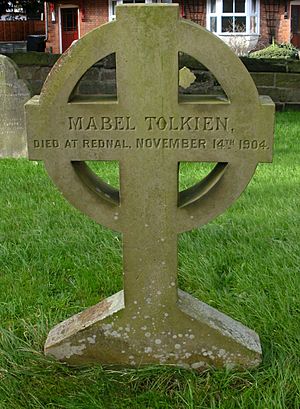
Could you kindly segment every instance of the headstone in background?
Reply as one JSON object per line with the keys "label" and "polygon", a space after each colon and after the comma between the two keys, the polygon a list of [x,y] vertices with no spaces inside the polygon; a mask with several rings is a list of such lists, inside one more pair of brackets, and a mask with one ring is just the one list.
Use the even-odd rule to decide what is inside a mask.
{"label": "headstone in background", "polygon": [[[260,98],[251,77],[242,63],[220,39],[199,26],[179,19],[179,5],[124,5],[117,8],[117,20],[89,33],[74,45],[58,62],[50,74],[40,96],[26,103],[29,159],[44,161],[49,174],[68,200],[75,206],[99,223],[123,233],[124,290],[59,324],[50,332],[45,345],[45,353],[72,364],[96,363],[138,366],[148,364],[168,364],[204,370],[209,365],[217,367],[256,367],[261,361],[261,349],[258,335],[248,328],[177,288],[177,234],[205,224],[220,214],[237,199],[252,177],[258,163],[272,161],[274,105],[268,97]],[[213,96],[179,97],[178,52],[186,52],[208,67],[220,82],[228,98]],[[117,95],[104,98],[97,96],[74,96],[73,90],[80,79],[93,64],[112,52],[116,53]],[[178,192],[178,165],[180,161],[203,162],[217,162],[216,166],[206,178],[185,191]],[[94,174],[86,164],[86,160],[118,160],[120,164],[120,191],[114,189]],[[179,75],[184,86],[195,78],[188,72]],[[202,274],[200,269],[193,274]]]}
{"label": "headstone in background", "polygon": [[12,60],[5,56],[0,55],[0,158],[14,157],[15,158],[27,156],[27,147],[25,127],[25,120],[24,105],[30,98],[30,93],[24,81],[19,78],[17,65]]}

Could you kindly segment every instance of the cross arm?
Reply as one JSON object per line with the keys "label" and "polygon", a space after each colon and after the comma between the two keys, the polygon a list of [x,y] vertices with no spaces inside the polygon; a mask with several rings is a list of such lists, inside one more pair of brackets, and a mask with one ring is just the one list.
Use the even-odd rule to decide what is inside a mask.
{"label": "cross arm", "polygon": [[127,110],[119,108],[117,101],[98,99],[73,102],[69,103],[60,109],[53,107],[53,113],[49,107],[45,108],[39,102],[39,98],[34,96],[26,105],[28,145],[29,158],[35,160],[48,160],[52,157],[61,156],[66,161],[101,160],[118,160],[121,152],[131,150],[133,136],[136,130],[135,120]]}
{"label": "cross arm", "polygon": [[[229,103],[215,104],[205,104],[200,100],[196,103],[186,99],[180,105],[180,112],[183,117],[195,117],[197,113],[201,111],[202,125],[201,132],[203,136],[202,150],[187,150],[180,156],[180,161],[209,161],[218,163],[214,170],[202,181],[190,188],[178,194],[178,206],[176,210],[177,232],[182,232],[204,224],[223,212],[238,198],[249,182],[259,162],[271,162],[272,158],[273,133],[274,129],[274,104],[269,97],[259,97],[259,104],[248,107],[234,107]],[[193,139],[195,131],[191,133]]]}
{"label": "cross arm", "polygon": [[[117,159],[117,149],[102,149],[93,141],[105,140],[104,132],[98,134],[95,129],[87,130],[88,125],[92,128],[91,118],[97,116],[99,108],[103,118],[110,116],[110,109],[115,108],[114,104],[85,103],[81,104],[68,104],[64,109],[64,113],[56,108],[56,115],[51,116],[51,110],[46,112],[39,102],[39,97],[34,97],[26,104],[27,128],[29,159],[36,160],[43,160],[47,170],[52,179],[67,199],[77,208],[99,223],[118,231],[122,220],[120,209],[119,191],[110,186],[92,172],[84,161],[89,160],[110,160]],[[88,120],[86,115],[87,109],[90,113]],[[112,132],[108,132],[113,140]],[[90,137],[92,133],[97,135]],[[119,121],[117,126],[121,126]]]}
{"label": "cross arm", "polygon": [[[183,101],[179,103],[179,111],[178,115],[180,122],[178,136],[185,141],[180,143],[185,147],[180,153],[180,161],[230,162],[241,161],[271,162],[272,158],[272,152],[274,121],[273,117],[274,105],[270,98],[266,97],[260,98],[260,104],[252,107],[239,107],[231,105],[230,102],[219,102],[212,98],[209,104],[207,98],[195,100],[194,98],[190,99],[186,97]],[[172,132],[172,136],[176,132]]]}

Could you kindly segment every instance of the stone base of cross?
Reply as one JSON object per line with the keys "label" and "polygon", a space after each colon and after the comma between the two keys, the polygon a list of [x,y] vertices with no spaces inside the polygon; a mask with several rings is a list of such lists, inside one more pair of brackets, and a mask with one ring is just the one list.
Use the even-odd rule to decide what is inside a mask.
{"label": "stone base of cross", "polygon": [[[43,160],[50,176],[68,200],[75,206],[96,221],[123,234],[123,256],[124,290],[56,326],[49,334],[45,347],[45,353],[73,365],[91,363],[139,366],[149,364],[167,364],[198,369],[209,367],[255,367],[261,361],[261,349],[258,334],[177,288],[177,238],[180,233],[205,224],[220,214],[237,199],[250,180],[258,163],[272,161],[274,105],[268,97],[259,97],[252,79],[241,62],[222,41],[196,24],[179,19],[178,5],[130,5],[117,7],[117,20],[92,31],[73,46],[57,63],[50,74],[40,96],[31,100],[26,106],[29,156],[32,160]],[[206,96],[182,97],[178,96],[178,54],[183,51],[203,63],[218,79],[227,97]],[[80,78],[96,62],[114,52],[116,53],[118,94],[115,98],[75,97],[72,92]],[[189,189],[178,192],[178,168],[181,161],[216,162],[216,167],[207,177]],[[120,191],[114,189],[94,174],[85,164],[86,160],[118,160],[120,165]]]}
{"label": "stone base of cross", "polygon": [[[222,313],[181,290],[178,291],[178,298],[176,304],[170,303],[166,300],[159,303],[159,296],[155,297],[149,287],[149,298],[142,304],[137,303],[125,308],[123,290],[86,310],[57,325],[49,334],[45,347],[45,353],[73,365],[97,363],[139,367],[148,364],[165,364],[203,370],[210,366],[231,368],[256,367],[261,361],[261,349],[258,335],[253,331]],[[175,282],[169,284],[175,287]]]}

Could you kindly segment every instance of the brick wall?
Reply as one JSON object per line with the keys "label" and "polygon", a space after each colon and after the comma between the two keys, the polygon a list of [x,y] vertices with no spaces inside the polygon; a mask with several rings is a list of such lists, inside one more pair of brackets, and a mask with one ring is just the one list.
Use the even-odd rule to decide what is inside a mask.
{"label": "brick wall", "polygon": [[263,1],[265,0],[261,0],[260,7],[260,36],[259,45],[265,45],[269,44],[270,37],[269,32],[269,30],[266,23],[266,14],[264,2]]}
{"label": "brick wall", "polygon": [[[192,20],[193,21],[205,27],[206,27],[206,0],[191,1],[191,0],[185,1],[187,0],[182,0],[180,1],[173,0],[173,3],[178,3],[179,1],[180,6],[180,13],[181,17]],[[185,2],[185,5],[182,4]]]}
{"label": "brick wall", "polygon": [[48,3],[46,3],[46,7],[48,8],[48,40],[46,44],[46,51],[48,51],[55,54],[60,52],[59,45],[59,20],[58,9],[58,5],[55,5],[54,14],[55,12],[55,22],[52,22],[52,17],[50,12],[50,8]]}
{"label": "brick wall", "polygon": [[[300,61],[276,60],[267,60],[242,57],[241,59],[250,73],[257,87],[259,94],[264,95],[269,95],[276,104],[277,110],[292,109],[300,110]],[[19,66],[21,78],[27,81],[30,86],[32,95],[39,94],[47,75],[60,55],[55,55],[44,53],[30,52],[32,53],[17,53],[8,55]],[[116,94],[116,83],[115,62],[113,57],[109,56],[94,66],[87,72],[79,83],[76,92],[78,94]],[[182,55],[180,62],[180,66],[187,66],[196,74],[196,82],[188,89],[180,92],[199,94],[220,94],[221,88],[212,74],[203,67],[200,63],[188,56]]]}
{"label": "brick wall", "polygon": [[[300,60],[261,59],[257,59],[245,57],[240,58],[250,73],[260,95],[269,95],[275,103],[277,110],[300,110]],[[196,82],[182,92],[192,94],[220,94],[222,90],[215,77],[208,71],[197,61],[187,55],[183,55],[180,62],[180,66],[186,66],[190,68],[196,76]]]}
{"label": "brick wall", "polygon": [[285,8],[284,4],[281,4],[279,15],[280,15],[278,27],[276,36],[277,40],[276,41],[280,43],[285,42],[285,43],[290,42],[290,26],[291,20],[284,17],[285,9]]}
{"label": "brick wall", "polygon": [[80,22],[80,26],[81,36],[85,35],[85,34],[98,26],[103,24],[108,21],[108,0],[84,0],[84,19]]}
{"label": "brick wall", "polygon": [[[275,40],[277,43],[290,42],[290,17],[285,19],[285,2],[282,0],[279,5],[279,10],[275,12],[276,6],[273,10],[274,15],[276,16],[275,27]],[[265,0],[261,0],[260,5],[260,44],[269,44],[271,41],[271,36],[267,20],[269,16],[270,19],[270,13],[266,12]],[[272,7],[271,9],[271,15],[272,13]]]}

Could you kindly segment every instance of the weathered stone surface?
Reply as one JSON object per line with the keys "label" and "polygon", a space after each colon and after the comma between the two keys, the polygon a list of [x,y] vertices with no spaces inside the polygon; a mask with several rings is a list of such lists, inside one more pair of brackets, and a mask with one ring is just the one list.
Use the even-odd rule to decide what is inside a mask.
{"label": "weathered stone surface", "polygon": [[29,87],[30,92],[31,96],[40,94],[42,88],[47,76],[49,73],[51,69],[51,67],[43,66],[24,66],[22,65],[19,67],[20,77],[25,80]]}
{"label": "weathered stone surface", "polygon": [[27,147],[25,130],[24,105],[30,97],[29,91],[23,80],[19,79],[18,69],[16,65],[7,57],[0,55],[0,157],[23,157],[27,155]]}
{"label": "weathered stone surface", "polygon": [[44,82],[43,80],[35,80],[30,82],[30,92],[32,96],[37,95],[39,95],[43,86]]}
{"label": "weathered stone surface", "polygon": [[116,79],[116,71],[113,69],[103,69],[101,72],[101,79],[104,81],[115,81]]}
{"label": "weathered stone surface", "polygon": [[111,53],[110,55],[106,56],[103,60],[103,64],[104,68],[109,69],[116,68],[116,57],[115,53]]}
{"label": "weathered stone surface", "polygon": [[191,56],[185,53],[181,52],[179,52],[179,69],[183,68],[185,66],[189,68],[189,69],[198,70],[202,70],[200,71],[206,70],[206,67],[205,67],[197,60]]}
{"label": "weathered stone surface", "polygon": [[99,95],[112,94],[116,94],[117,90],[115,81],[98,81],[98,82],[83,80],[78,84],[78,88],[76,90],[76,94],[79,95]]}
{"label": "weathered stone surface", "polygon": [[267,95],[275,101],[281,103],[281,102],[285,102],[287,97],[287,91],[285,88],[267,87],[258,87],[258,91],[260,95]]}
{"label": "weathered stone surface", "polygon": [[285,102],[288,103],[292,103],[292,104],[296,102],[296,103],[300,103],[300,88],[296,89],[286,89],[285,98]]}
{"label": "weathered stone surface", "polygon": [[176,364],[183,367],[202,370],[210,366],[220,367],[224,366],[229,369],[236,367],[256,367],[260,362],[261,349],[259,339],[255,332],[186,293],[179,289],[178,296],[178,311],[171,311],[167,305],[159,314],[153,314],[153,307],[149,306],[147,311],[144,305],[136,303],[135,310],[126,311],[123,290],[96,305],[74,316],[55,327],[49,334],[45,347],[46,352],[60,360],[66,360],[73,365],[99,362],[106,364],[112,364],[138,366],[152,363],[169,364]]}
{"label": "weathered stone surface", "polygon": [[251,76],[256,86],[274,86],[275,84],[275,79],[274,81],[275,75],[274,73],[251,73]]}
{"label": "weathered stone surface", "polygon": [[189,87],[195,81],[196,77],[193,72],[186,67],[183,67],[183,68],[179,70],[179,86],[185,89]]}
{"label": "weathered stone surface", "polygon": [[276,101],[276,106],[278,105],[277,109],[280,108],[280,104],[284,103],[283,108],[288,109],[292,108],[298,110],[299,110],[298,106],[300,103],[300,89],[281,88],[271,87],[258,87],[259,94],[263,95],[267,95],[271,97],[273,101]]}
{"label": "weathered stone surface", "polygon": [[287,65],[287,72],[296,73],[300,73],[300,60],[298,61],[289,61]]}
{"label": "weathered stone surface", "polygon": [[[39,66],[22,66],[18,67],[21,78],[27,81],[28,81],[32,80],[35,76],[37,71],[39,68]],[[50,72],[50,69],[49,70]]]}
{"label": "weathered stone surface", "polygon": [[91,67],[86,73],[81,80],[82,81],[97,81],[99,79],[100,75],[100,71],[98,67]]}
{"label": "weathered stone surface", "polygon": [[275,84],[277,87],[290,88],[294,88],[292,89],[299,88],[300,88],[300,74],[282,73],[276,73],[275,78]]}
{"label": "weathered stone surface", "polygon": [[[72,364],[99,363],[121,365],[169,364],[198,369],[212,365],[216,367],[254,367],[261,361],[261,349],[257,334],[177,288],[177,240],[178,234],[209,222],[234,202],[249,182],[258,163],[272,161],[274,105],[268,97],[259,97],[253,81],[242,63],[223,42],[199,26],[179,18],[179,5],[124,5],[117,8],[117,20],[89,33],[74,45],[58,62],[50,74],[39,98],[34,98],[26,105],[29,152],[30,160],[44,160],[48,173],[68,200],[98,223],[123,233],[124,290],[60,324],[51,331],[45,345],[45,353]],[[178,54],[180,50],[196,58],[215,75],[227,96],[178,96]],[[74,96],[73,89],[86,71],[98,61],[112,53],[116,53],[117,95],[108,97]],[[178,164],[182,161],[217,162],[216,168],[203,180],[185,191],[178,192]],[[114,189],[99,178],[85,164],[85,160],[118,160],[120,164],[120,191]]]}
{"label": "weathered stone surface", "polygon": [[296,103],[291,103],[289,102],[285,103],[285,107],[287,110],[300,111],[300,100],[298,103],[294,102]]}

